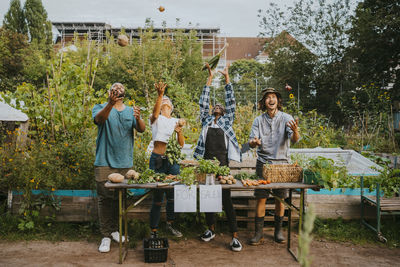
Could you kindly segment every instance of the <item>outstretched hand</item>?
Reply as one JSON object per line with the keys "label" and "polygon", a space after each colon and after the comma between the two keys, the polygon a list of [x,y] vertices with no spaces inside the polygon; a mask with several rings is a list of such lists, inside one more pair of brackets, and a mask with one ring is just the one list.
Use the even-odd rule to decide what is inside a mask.
{"label": "outstretched hand", "polygon": [[219,71],[221,70],[217,71],[220,72],[225,78],[226,83],[227,85],[230,81],[229,76],[229,65],[226,65],[226,66],[223,71]]}
{"label": "outstretched hand", "polygon": [[209,75],[209,77],[211,77],[212,78],[214,74],[214,72],[211,68],[208,62],[206,62],[205,65],[208,71]]}
{"label": "outstretched hand", "polygon": [[165,90],[167,86],[167,84],[161,81],[159,82],[154,84],[155,87],[157,91],[159,96],[164,94]]}
{"label": "outstretched hand", "polygon": [[298,127],[298,123],[299,119],[297,117],[295,121],[293,120],[289,121],[287,124],[294,133],[298,133],[299,129]]}
{"label": "outstretched hand", "polygon": [[258,138],[256,137],[252,139],[252,141],[251,139],[249,143],[250,147],[255,148],[253,147],[260,146],[261,144],[261,140]]}
{"label": "outstretched hand", "polygon": [[133,107],[134,111],[134,116],[136,119],[137,120],[141,119],[140,118],[140,112],[141,112],[139,107],[135,106]]}
{"label": "outstretched hand", "polygon": [[118,100],[122,100],[123,98],[124,97],[119,97],[119,92],[116,90],[110,90],[109,93],[108,102],[114,106],[115,104]]}

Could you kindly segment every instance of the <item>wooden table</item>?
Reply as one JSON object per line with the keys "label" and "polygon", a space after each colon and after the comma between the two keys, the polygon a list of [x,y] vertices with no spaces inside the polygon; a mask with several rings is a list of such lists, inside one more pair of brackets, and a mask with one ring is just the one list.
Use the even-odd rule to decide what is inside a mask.
{"label": "wooden table", "polygon": [[[127,215],[128,211],[136,206],[146,198],[151,193],[152,189],[170,189],[174,186],[168,185],[159,186],[157,183],[141,184],[128,184],[126,179],[123,183],[116,183],[108,182],[105,184],[105,188],[118,190],[119,200],[119,230],[120,236],[119,241],[119,262],[121,265],[126,256],[128,251],[128,242],[125,242],[124,248],[122,244],[122,228],[124,227],[125,240],[127,240]],[[289,225],[287,235],[287,249],[296,261],[297,257],[291,248],[291,229],[292,217],[291,215],[292,211],[299,213],[299,229],[302,229],[303,217],[305,210],[304,199],[305,189],[318,189],[320,186],[300,183],[273,183],[265,185],[253,186],[243,186],[241,182],[237,180],[237,183],[231,185],[225,184],[221,184],[222,189],[238,189],[242,190],[265,189],[289,189],[289,195],[288,202],[274,195],[273,196],[288,208],[288,223]],[[151,189],[133,204],[128,207],[126,206],[127,189]],[[293,190],[300,190],[300,203],[298,208],[292,204],[292,194]]]}

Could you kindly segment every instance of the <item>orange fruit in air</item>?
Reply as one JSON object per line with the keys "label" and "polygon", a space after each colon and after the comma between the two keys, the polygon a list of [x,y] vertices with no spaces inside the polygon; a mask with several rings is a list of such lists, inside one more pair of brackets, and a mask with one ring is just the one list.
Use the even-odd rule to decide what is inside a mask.
{"label": "orange fruit in air", "polygon": [[162,6],[161,6],[157,9],[161,12],[164,12],[165,10],[166,9]]}

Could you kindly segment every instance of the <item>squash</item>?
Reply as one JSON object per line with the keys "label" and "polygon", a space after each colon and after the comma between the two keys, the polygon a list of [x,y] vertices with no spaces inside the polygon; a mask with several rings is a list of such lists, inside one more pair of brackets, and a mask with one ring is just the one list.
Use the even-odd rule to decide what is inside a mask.
{"label": "squash", "polygon": [[108,178],[111,182],[116,183],[122,183],[124,180],[124,176],[118,173],[113,173],[109,175]]}

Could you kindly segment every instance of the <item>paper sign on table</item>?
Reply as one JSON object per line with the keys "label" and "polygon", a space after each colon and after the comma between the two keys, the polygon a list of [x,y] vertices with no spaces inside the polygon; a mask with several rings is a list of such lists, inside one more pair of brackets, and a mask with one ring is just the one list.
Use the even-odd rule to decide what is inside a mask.
{"label": "paper sign on table", "polygon": [[196,212],[197,196],[197,191],[196,186],[193,185],[189,187],[190,186],[182,185],[175,185],[174,188],[174,211],[177,212]]}
{"label": "paper sign on table", "polygon": [[222,190],[221,185],[200,185],[200,212],[221,212],[222,210]]}

